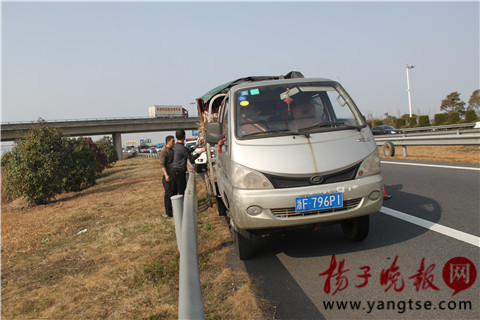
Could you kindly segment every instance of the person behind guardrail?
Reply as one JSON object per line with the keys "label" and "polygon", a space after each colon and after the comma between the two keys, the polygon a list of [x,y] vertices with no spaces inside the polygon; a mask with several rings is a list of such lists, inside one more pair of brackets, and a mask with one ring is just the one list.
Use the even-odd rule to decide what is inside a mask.
{"label": "person behind guardrail", "polygon": [[170,135],[165,138],[165,146],[162,150],[160,154],[160,164],[163,174],[162,181],[164,189],[164,195],[165,217],[169,218],[173,217],[173,213],[171,199],[172,196],[177,194],[177,189],[176,184],[173,183],[173,167],[174,153],[173,148],[175,144],[175,140],[173,136]]}
{"label": "person behind guardrail", "polygon": [[205,146],[199,152],[194,155],[192,154],[194,150],[199,146],[199,141],[194,147],[188,148],[184,145],[185,137],[185,131],[182,129],[178,129],[176,132],[177,143],[175,145],[173,149],[174,153],[173,170],[173,180],[176,185],[178,194],[184,195],[186,187],[187,181],[186,170],[187,172],[187,159],[192,163],[199,157],[201,153],[205,152]]}

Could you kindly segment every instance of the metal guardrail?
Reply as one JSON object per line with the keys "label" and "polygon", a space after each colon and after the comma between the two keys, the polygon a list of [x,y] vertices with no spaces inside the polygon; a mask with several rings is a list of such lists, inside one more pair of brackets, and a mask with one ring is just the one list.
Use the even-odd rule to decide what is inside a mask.
{"label": "metal guardrail", "polygon": [[428,131],[449,130],[460,129],[473,128],[475,127],[477,123],[466,123],[462,124],[453,124],[449,125],[429,126],[425,127],[409,128],[405,128],[401,129],[407,132],[411,132]]}
{"label": "metal guardrail", "polygon": [[377,146],[382,145],[386,142],[389,141],[396,145],[402,146],[415,145],[480,145],[480,129],[472,129],[470,130],[457,130],[454,134],[451,131],[443,132],[414,133],[409,134],[409,133],[390,135],[379,135],[375,136],[375,139]]}
{"label": "metal guardrail", "polygon": [[178,315],[178,319],[205,319],[205,316],[198,263],[198,250],[197,245],[198,241],[197,230],[197,218],[198,210],[195,179],[195,171],[189,170],[187,185],[184,196],[180,195],[171,197],[174,215],[177,244],[180,254],[179,294]]}
{"label": "metal guardrail", "polygon": [[139,153],[137,152],[136,156],[138,156],[150,158],[159,159],[160,155],[160,153],[156,152],[158,153]]}

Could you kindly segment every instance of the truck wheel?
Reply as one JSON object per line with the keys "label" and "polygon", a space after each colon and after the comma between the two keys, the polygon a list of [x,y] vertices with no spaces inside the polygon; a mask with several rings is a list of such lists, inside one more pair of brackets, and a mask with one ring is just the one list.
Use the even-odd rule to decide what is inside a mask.
{"label": "truck wheel", "polygon": [[369,215],[345,220],[341,222],[342,230],[346,238],[353,241],[359,241],[363,240],[368,236],[369,228]]}
{"label": "truck wheel", "polygon": [[236,251],[238,255],[241,260],[245,260],[251,258],[253,254],[253,250],[252,235],[248,230],[238,228],[236,225],[233,228],[233,235],[235,246]]}
{"label": "truck wheel", "polygon": [[195,172],[199,173],[203,172],[202,171],[201,167],[197,164],[195,164],[194,168],[195,166]]}
{"label": "truck wheel", "polygon": [[227,212],[227,209],[221,197],[216,197],[216,201],[217,211],[219,216],[226,216]]}
{"label": "truck wheel", "polygon": [[394,157],[395,153],[395,147],[393,143],[389,141],[386,141],[383,146],[383,150],[385,157]]}

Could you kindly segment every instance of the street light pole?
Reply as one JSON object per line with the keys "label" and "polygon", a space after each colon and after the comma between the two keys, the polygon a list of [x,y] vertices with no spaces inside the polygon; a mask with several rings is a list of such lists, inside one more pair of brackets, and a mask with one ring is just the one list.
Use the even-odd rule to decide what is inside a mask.
{"label": "street light pole", "polygon": [[411,118],[413,114],[412,112],[413,106],[413,99],[411,90],[410,71],[410,70],[414,68],[416,66],[410,65],[410,67],[407,63],[406,67],[407,79],[407,83],[409,103],[409,114]]}

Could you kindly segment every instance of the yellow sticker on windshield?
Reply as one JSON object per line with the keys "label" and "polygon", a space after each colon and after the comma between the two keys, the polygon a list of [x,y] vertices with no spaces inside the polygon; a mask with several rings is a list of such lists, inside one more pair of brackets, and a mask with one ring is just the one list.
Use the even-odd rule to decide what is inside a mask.
{"label": "yellow sticker on windshield", "polygon": [[242,106],[248,106],[249,105],[249,101],[241,101],[240,104]]}

